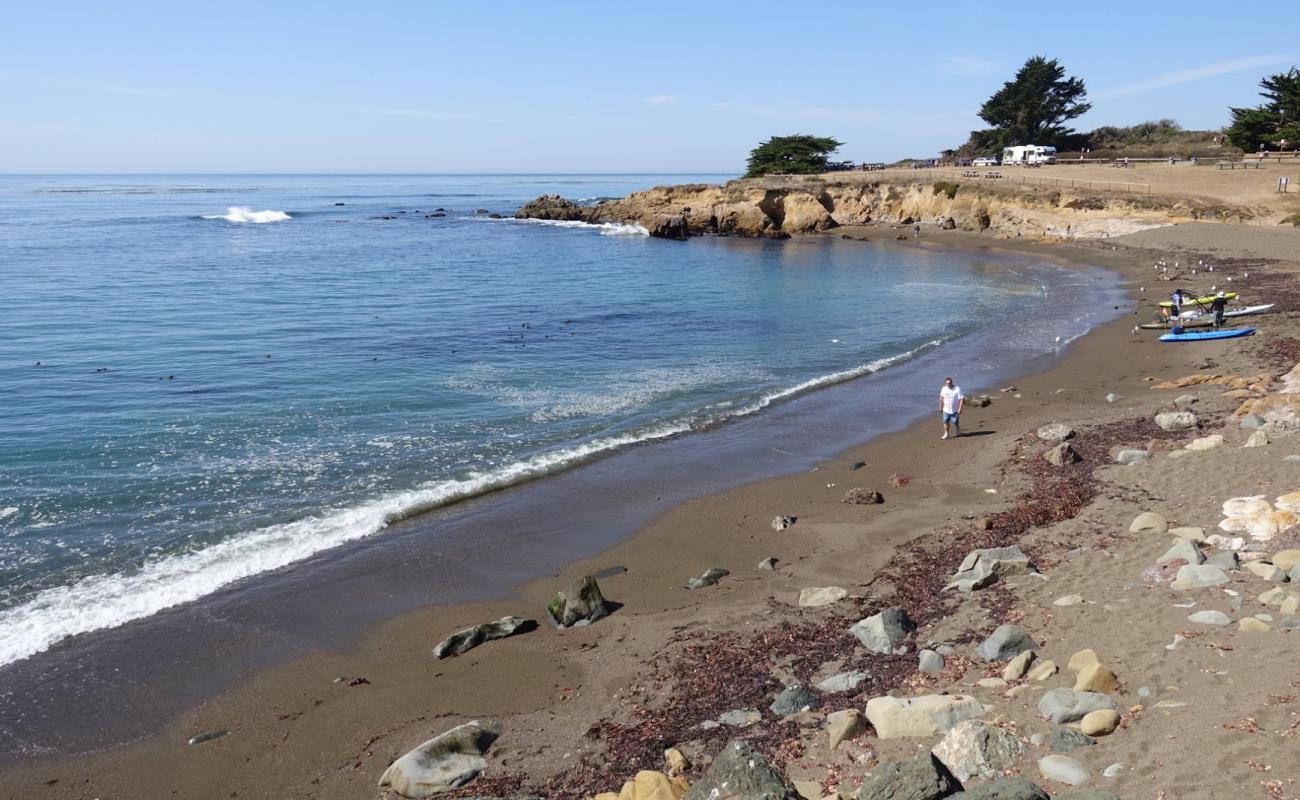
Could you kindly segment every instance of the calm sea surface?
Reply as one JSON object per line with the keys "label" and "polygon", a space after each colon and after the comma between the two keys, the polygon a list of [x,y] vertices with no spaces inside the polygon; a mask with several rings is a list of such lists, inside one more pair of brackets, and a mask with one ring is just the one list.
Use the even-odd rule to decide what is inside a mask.
{"label": "calm sea surface", "polygon": [[388,523],[440,505],[564,468],[616,448],[720,424],[802,391],[882,369],[906,369],[909,358],[993,323],[1070,311],[1086,294],[1069,271],[1049,264],[1011,263],[977,255],[836,241],[654,240],[635,227],[491,220],[546,192],[590,201],[660,184],[729,176],[40,176],[0,178],[0,269],[7,298],[0,316],[0,665],[33,655],[68,635],[120,625],[350,541],[382,534]]}

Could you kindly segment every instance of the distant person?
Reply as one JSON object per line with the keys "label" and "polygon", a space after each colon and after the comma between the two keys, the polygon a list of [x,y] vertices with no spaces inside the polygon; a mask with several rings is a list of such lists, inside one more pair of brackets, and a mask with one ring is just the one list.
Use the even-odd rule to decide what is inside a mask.
{"label": "distant person", "polygon": [[941,438],[945,440],[950,437],[950,425],[953,437],[960,436],[959,418],[964,405],[964,396],[960,387],[955,384],[952,377],[947,377],[940,391],[940,406],[944,431]]}
{"label": "distant person", "polygon": [[919,239],[921,231],[921,226],[919,222],[914,225],[914,230],[915,238]]}
{"label": "distant person", "polygon": [[1171,312],[1171,317],[1177,319],[1181,313],[1181,306],[1184,300],[1182,289],[1178,288],[1172,293],[1171,298],[1172,307]]}
{"label": "distant person", "polygon": [[1213,325],[1216,329],[1221,327],[1224,323],[1227,301],[1225,291],[1219,291],[1211,304],[1211,310],[1213,314]]}

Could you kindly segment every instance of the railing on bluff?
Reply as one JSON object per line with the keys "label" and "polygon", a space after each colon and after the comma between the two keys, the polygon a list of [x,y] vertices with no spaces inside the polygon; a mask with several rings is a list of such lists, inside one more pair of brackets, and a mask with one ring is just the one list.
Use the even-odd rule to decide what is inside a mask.
{"label": "railing on bluff", "polygon": [[981,172],[985,168],[976,168],[968,170],[959,170],[940,168],[891,168],[882,171],[888,173],[896,172],[908,176],[915,177],[922,174],[928,177],[952,178],[957,180],[972,179],[972,175],[964,173],[980,172],[979,179],[993,182],[1089,189],[1101,191],[1116,191],[1143,194],[1151,194],[1151,184],[1119,181],[1102,181],[1019,174],[1005,172],[1000,169],[993,169]]}

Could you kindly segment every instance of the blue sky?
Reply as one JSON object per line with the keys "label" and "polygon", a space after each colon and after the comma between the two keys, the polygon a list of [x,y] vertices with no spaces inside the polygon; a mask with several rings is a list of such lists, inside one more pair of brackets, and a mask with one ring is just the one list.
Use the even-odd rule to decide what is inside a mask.
{"label": "blue sky", "polygon": [[965,140],[980,104],[1032,54],[1056,57],[1087,83],[1095,109],[1074,124],[1082,129],[1170,116],[1196,129],[1224,125],[1229,104],[1254,105],[1259,78],[1300,63],[1300,3],[1271,4],[1262,12],[1196,0],[1176,4],[1114,2],[1017,4],[915,3],[383,3],[5,2],[0,7],[0,172],[726,172],[739,171],[751,146],[770,135],[809,133],[842,139],[842,157],[865,161],[929,155]]}

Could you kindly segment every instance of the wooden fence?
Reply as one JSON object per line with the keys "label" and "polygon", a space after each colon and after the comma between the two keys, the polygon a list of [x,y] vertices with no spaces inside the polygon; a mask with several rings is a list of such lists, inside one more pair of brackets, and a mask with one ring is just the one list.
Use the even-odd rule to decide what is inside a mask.
{"label": "wooden fence", "polygon": [[[887,173],[898,173],[905,175],[952,179],[957,181],[972,180],[986,181],[990,183],[1007,183],[1088,189],[1103,191],[1114,191],[1144,194],[1151,194],[1151,185],[1147,183],[1116,181],[1101,181],[1022,174],[1018,173],[1021,168],[973,168],[969,170],[960,170],[944,168],[903,168],[891,169],[881,171]],[[980,177],[974,178],[964,172],[978,172]]]}

